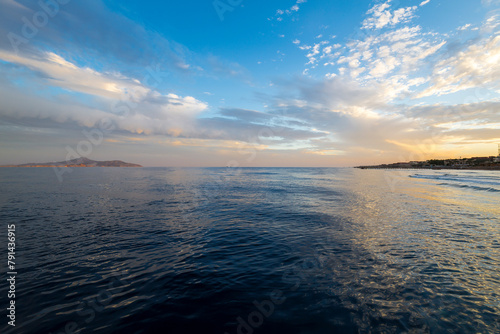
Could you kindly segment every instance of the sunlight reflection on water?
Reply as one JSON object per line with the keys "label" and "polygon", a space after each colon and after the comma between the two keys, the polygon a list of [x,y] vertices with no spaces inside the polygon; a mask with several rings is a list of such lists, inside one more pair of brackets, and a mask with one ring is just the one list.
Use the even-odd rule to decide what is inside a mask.
{"label": "sunlight reflection on water", "polygon": [[[55,332],[74,321],[83,332],[98,330],[111,333],[136,332],[154,333],[166,329],[173,333],[198,332],[237,333],[239,316],[245,320],[255,309],[254,301],[267,300],[273,291],[279,290],[285,299],[254,332],[258,333],[391,332],[496,332],[499,328],[500,255],[499,192],[495,192],[498,173],[454,171],[452,177],[441,171],[394,171],[320,168],[178,169],[171,168],[111,169],[78,169],[62,183],[57,183],[50,169],[2,169],[0,173],[3,191],[0,195],[2,221],[19,224],[20,259],[19,318],[24,320],[24,333]],[[99,307],[90,322],[89,308],[93,301]],[[100,304],[96,301],[100,294],[109,297]],[[116,287],[108,288],[113,280],[117,281]]]}

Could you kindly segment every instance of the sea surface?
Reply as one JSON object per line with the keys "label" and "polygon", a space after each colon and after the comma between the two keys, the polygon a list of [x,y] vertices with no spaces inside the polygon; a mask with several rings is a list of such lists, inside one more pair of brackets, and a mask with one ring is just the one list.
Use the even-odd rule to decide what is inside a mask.
{"label": "sea surface", "polygon": [[[0,333],[256,333],[500,333],[500,171],[483,171],[364,170],[340,168],[75,168],[59,181],[52,168],[0,168],[0,238],[2,283],[0,287]],[[16,328],[7,325],[7,227],[16,224]]]}

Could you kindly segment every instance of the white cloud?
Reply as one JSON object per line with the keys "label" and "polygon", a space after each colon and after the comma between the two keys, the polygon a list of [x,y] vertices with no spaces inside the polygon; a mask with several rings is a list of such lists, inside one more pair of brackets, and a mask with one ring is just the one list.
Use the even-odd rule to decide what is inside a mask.
{"label": "white cloud", "polygon": [[431,86],[416,96],[421,97],[434,95],[438,96],[452,93],[476,87],[490,87],[500,92],[500,58],[500,35],[493,35],[485,38],[470,46],[465,50],[451,56],[441,61],[435,66],[431,81]]}
{"label": "white cloud", "polygon": [[481,30],[485,33],[495,32],[496,30],[500,25],[500,14],[499,14],[495,11],[489,15],[489,16],[486,21]]}
{"label": "white cloud", "polygon": [[500,0],[481,0],[482,4],[486,6],[496,5],[500,4]]}
{"label": "white cloud", "polygon": [[[397,91],[405,92],[409,86],[405,83],[408,79],[407,76],[420,69],[421,62],[435,53],[442,48],[445,42],[435,38],[431,39],[427,38],[421,31],[419,26],[407,27],[389,31],[376,36],[366,36],[363,40],[353,41],[348,43],[345,54],[338,59],[337,64],[349,64],[349,67],[342,70],[344,74],[349,75],[353,78],[358,78],[367,84],[373,80],[381,81],[386,80],[391,80],[391,74],[403,81],[394,86],[402,87]],[[330,51],[325,47],[323,51]]]}
{"label": "white cloud", "polygon": [[419,6],[423,6],[430,2],[430,0],[425,0],[421,2]]}
{"label": "white cloud", "polygon": [[[446,43],[438,36],[423,32],[420,26],[408,26],[398,29],[392,29],[376,35],[365,35],[363,39],[349,42],[344,48],[339,44],[313,44],[313,46],[301,47],[308,50],[307,56],[309,69],[314,69],[318,60],[326,60],[321,63],[325,66],[337,66],[337,70],[334,74],[330,69],[328,74],[323,74],[327,78],[339,77],[343,80],[353,80],[363,87],[378,87],[378,94],[377,99],[387,104],[393,103],[398,99],[410,96],[422,88],[424,84],[430,82],[419,71],[424,67],[435,62],[440,51]],[[373,9],[374,12],[387,9],[387,4],[381,4],[378,9]],[[338,52],[333,53],[336,48]]]}
{"label": "white cloud", "polygon": [[[26,92],[26,103],[37,108],[24,108],[23,98],[16,99],[16,102],[9,107],[5,104],[0,110],[2,114],[12,117],[49,118],[57,122],[75,121],[86,126],[94,126],[102,117],[107,117],[116,122],[120,129],[136,133],[169,133],[175,128],[177,132],[187,127],[189,123],[193,121],[196,116],[207,108],[207,104],[189,96],[182,97],[175,94],[162,94],[150,88],[139,80],[127,77],[119,73],[102,73],[89,68],[79,67],[54,53],[46,53],[36,58],[31,58],[0,50],[0,59],[26,67],[39,76],[38,80],[47,85],[60,88],[66,91],[86,94],[101,102],[101,106],[106,104],[110,107],[102,110],[97,108],[65,106],[37,96],[28,97],[30,92]],[[127,115],[122,114],[123,108],[122,104],[127,106]],[[21,95],[17,90],[11,93]],[[3,93],[6,94],[4,86]]]}
{"label": "white cloud", "polygon": [[53,53],[46,53],[40,58],[31,58],[6,51],[0,50],[0,59],[8,62],[22,65],[45,74],[48,82],[52,85],[77,92],[109,98],[119,98],[128,92],[134,92],[134,94],[145,95],[149,90],[131,79],[117,75],[101,73],[89,68],[81,68],[67,61],[58,55]]}
{"label": "white cloud", "polygon": [[[500,35],[497,30],[499,18],[493,11],[485,21],[479,33],[459,46],[452,43],[454,36],[425,31],[419,26],[410,26],[372,35],[366,35],[361,39],[347,43],[337,61],[331,63],[330,58],[333,52],[333,45],[314,45],[308,49],[309,69],[314,68],[315,61],[324,57],[327,61],[323,65],[336,66],[338,71],[326,73],[320,84],[314,85],[308,84],[302,90],[303,100],[308,101],[306,108],[315,110],[307,120],[316,128],[335,133],[336,141],[345,152],[353,152],[363,147],[375,147],[386,152],[412,152],[417,144],[430,138],[437,147],[462,142],[492,141],[499,137],[498,126],[500,122],[498,103],[500,90]],[[479,92],[485,102],[472,104],[466,98],[463,103],[450,106],[436,105],[424,105],[417,107],[400,104],[408,98],[442,95],[477,87],[482,88]],[[406,20],[407,12],[413,13],[413,6],[410,11],[390,12],[386,27],[392,27],[392,22]],[[382,3],[372,13],[388,11],[387,3]],[[322,142],[313,148],[321,152]],[[316,116],[326,109],[324,118]],[[477,98],[477,88],[472,97]],[[332,143],[323,137],[324,143]]]}
{"label": "white cloud", "polygon": [[326,55],[327,55],[331,54],[333,47],[334,46],[327,46],[329,47],[325,47],[323,50],[324,55],[322,57]]}
{"label": "white cloud", "polygon": [[418,7],[414,6],[412,7],[400,8],[396,10],[393,12],[393,16],[391,20],[391,24],[394,25],[401,22],[405,22],[409,21],[410,18],[413,17],[413,13],[416,9]]}
{"label": "white cloud", "polygon": [[466,24],[462,26],[457,28],[457,30],[462,30],[460,31],[467,30],[470,26],[471,28],[471,24]]}
{"label": "white cloud", "polygon": [[369,72],[372,77],[378,78],[386,75],[399,65],[399,61],[394,57],[386,57],[382,60],[378,58],[374,63],[374,65],[370,72]]}
{"label": "white cloud", "polygon": [[414,17],[414,13],[417,8],[417,6],[406,7],[397,9],[393,11],[390,10],[390,0],[389,1],[376,5],[366,12],[371,16],[363,21],[362,26],[363,29],[379,29],[383,28],[387,26],[393,26],[397,24],[407,22]]}
{"label": "white cloud", "polygon": [[283,9],[278,9],[275,16],[277,21],[282,21],[283,19],[283,15],[285,14],[289,16],[293,14],[293,13],[297,13],[300,9],[300,5],[307,2],[307,0],[297,0],[295,4],[293,5],[288,9],[282,10]]}
{"label": "white cloud", "polygon": [[314,45],[311,49],[310,47],[310,51],[306,56],[309,60],[309,62],[307,64],[315,65],[317,61],[318,60],[316,56],[321,52],[320,50],[322,46],[329,43],[328,41],[322,41],[322,42],[314,44]]}
{"label": "white cloud", "polygon": [[[364,156],[372,150],[399,153],[415,146],[415,142],[432,137],[435,129],[447,130],[447,135],[436,139],[437,144],[463,137],[470,141],[484,139],[491,140],[500,123],[499,103],[465,103],[452,106],[435,105],[409,106],[403,104],[422,90],[422,96],[436,96],[470,88],[485,87],[489,91],[500,90],[500,40],[497,17],[493,15],[487,20],[476,37],[459,45],[452,43],[445,49],[447,35],[426,32],[418,26],[400,28],[398,24],[411,21],[417,6],[391,9],[393,2],[387,1],[373,7],[366,13],[370,16],[363,22],[363,28],[372,29],[391,28],[366,35],[345,45],[313,39],[313,44],[307,45],[296,39],[291,42],[304,52],[309,61],[304,76],[286,88],[282,101],[273,108],[273,101],[266,101],[266,111],[271,112],[286,109],[289,113],[289,119],[310,130],[306,133],[286,135],[297,143],[299,137],[309,152],[317,155],[344,152],[359,152]],[[79,66],[55,53],[47,53],[35,58],[1,52],[0,59],[31,69],[30,73],[37,80],[65,90],[56,97],[23,92],[14,85],[0,85],[0,117],[51,120],[60,123],[75,123],[90,127],[103,118],[109,118],[122,130],[135,133],[153,134],[165,134],[170,136],[224,138],[239,141],[247,127],[259,128],[247,118],[233,119],[196,119],[209,106],[193,97],[158,92],[139,80],[117,73],[107,73]],[[123,115],[101,106],[120,100],[127,96],[136,106],[129,114]],[[92,96],[92,108],[71,99],[73,91]],[[298,0],[287,10],[277,10],[278,20],[282,20],[281,15],[295,15],[304,0]],[[301,85],[302,80],[307,80],[294,96],[293,88]],[[7,75],[0,79],[0,84],[10,82]],[[177,67],[190,68],[189,64],[181,62]],[[311,70],[319,64],[324,64],[321,69]],[[428,0],[420,2],[420,6],[427,4]],[[455,32],[456,36],[470,35]],[[471,29],[470,24],[460,28]],[[458,119],[459,110],[465,110]],[[225,146],[214,142],[215,147]]]}

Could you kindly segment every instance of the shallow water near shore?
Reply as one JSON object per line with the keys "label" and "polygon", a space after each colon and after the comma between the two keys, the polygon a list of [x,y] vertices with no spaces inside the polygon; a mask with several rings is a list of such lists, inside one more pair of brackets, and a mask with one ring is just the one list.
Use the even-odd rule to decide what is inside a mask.
{"label": "shallow water near shore", "polygon": [[[89,333],[383,333],[500,332],[500,171],[458,171],[366,170],[340,168],[76,168],[59,182],[52,168],[2,168],[0,172],[0,213],[3,231],[7,236],[7,225],[16,224],[17,277],[16,288],[16,329],[7,325],[6,283],[0,286],[3,314],[0,332],[8,333]],[[7,254],[6,236],[0,243]],[[2,263],[0,270],[7,272],[6,263]]]}

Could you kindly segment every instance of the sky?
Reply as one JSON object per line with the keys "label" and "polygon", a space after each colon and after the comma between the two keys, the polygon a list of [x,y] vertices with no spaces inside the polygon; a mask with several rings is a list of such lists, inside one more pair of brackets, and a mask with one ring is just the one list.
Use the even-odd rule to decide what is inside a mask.
{"label": "sky", "polygon": [[149,166],[260,166],[337,167],[445,158],[497,155],[497,145],[500,141],[500,0],[391,0],[387,1],[293,0],[188,0],[180,1],[86,0],[0,0],[0,164],[58,161],[84,156],[96,160],[121,160]]}

